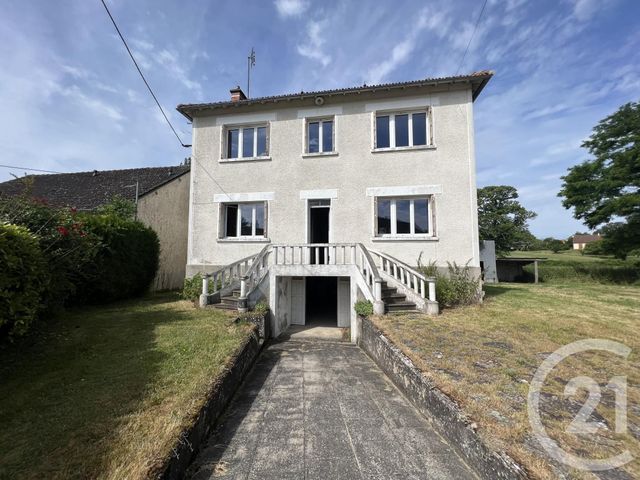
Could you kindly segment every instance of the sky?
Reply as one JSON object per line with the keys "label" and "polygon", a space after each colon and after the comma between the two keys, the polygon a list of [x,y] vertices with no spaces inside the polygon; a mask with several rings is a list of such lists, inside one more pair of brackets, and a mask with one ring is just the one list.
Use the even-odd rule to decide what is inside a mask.
{"label": "sky", "polygon": [[[497,72],[474,105],[478,185],[512,185],[518,188],[522,204],[539,215],[529,224],[535,236],[563,238],[586,228],[563,207],[557,195],[567,168],[589,158],[581,144],[597,123],[627,101],[640,101],[640,0],[488,0],[474,36],[473,32],[483,1],[419,0],[322,0],[211,1],[207,0],[108,0],[108,5],[142,69],[185,144],[191,142],[191,126],[174,108],[180,103],[228,100],[230,87],[246,85],[247,55],[254,46],[257,60],[252,73],[251,97],[418,79],[489,69]],[[3,0],[0,4],[0,134],[1,164],[65,172],[179,164],[190,152],[180,146],[164,121],[134,68],[99,0]],[[24,170],[0,168],[0,182],[25,174]]]}

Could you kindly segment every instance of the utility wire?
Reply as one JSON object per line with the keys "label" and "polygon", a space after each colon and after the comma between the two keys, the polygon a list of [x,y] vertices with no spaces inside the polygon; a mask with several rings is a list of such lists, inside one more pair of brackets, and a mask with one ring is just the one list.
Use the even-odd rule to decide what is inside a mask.
{"label": "utility wire", "polygon": [[6,168],[22,170],[33,171],[45,173],[59,174],[64,172],[53,171],[40,169],[26,167],[18,166],[4,165],[0,165],[1,168]]}
{"label": "utility wire", "polygon": [[170,121],[145,77],[133,55],[127,43],[119,29],[115,21],[104,0],[100,0],[104,7],[127,51],[136,68],[147,88],[162,114],[164,118],[176,137],[181,146],[187,148],[192,146],[183,143],[174,127],[173,126]]}
{"label": "utility wire", "polygon": [[461,60],[460,64],[456,72],[457,76],[463,65],[464,61],[469,49],[481,19],[487,3],[487,0],[484,0],[484,2],[481,9],[475,24],[473,31],[466,48]]}

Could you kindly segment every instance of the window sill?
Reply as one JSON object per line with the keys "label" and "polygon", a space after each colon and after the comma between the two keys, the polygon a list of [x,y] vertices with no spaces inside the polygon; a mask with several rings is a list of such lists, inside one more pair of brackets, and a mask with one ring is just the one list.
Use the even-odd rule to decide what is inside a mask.
{"label": "window sill", "polygon": [[228,237],[226,238],[221,238],[217,239],[218,243],[270,243],[270,239],[265,237]]}
{"label": "window sill", "polygon": [[332,151],[330,152],[324,152],[310,153],[306,153],[302,154],[302,158],[326,157],[332,157],[337,156],[339,155],[337,151]]}
{"label": "window sill", "polygon": [[396,241],[394,242],[403,241],[437,241],[440,239],[436,236],[422,235],[388,235],[381,237],[373,237],[371,242],[375,242]]}
{"label": "window sill", "polygon": [[228,158],[223,158],[219,160],[219,163],[238,163],[247,162],[266,161],[270,161],[273,159],[269,156],[264,156],[260,157],[254,157],[232,158],[234,159]]}
{"label": "window sill", "polygon": [[408,151],[431,150],[435,150],[437,146],[433,145],[421,145],[419,146],[393,147],[381,148],[375,148],[371,150],[371,153],[398,152],[401,151]]}

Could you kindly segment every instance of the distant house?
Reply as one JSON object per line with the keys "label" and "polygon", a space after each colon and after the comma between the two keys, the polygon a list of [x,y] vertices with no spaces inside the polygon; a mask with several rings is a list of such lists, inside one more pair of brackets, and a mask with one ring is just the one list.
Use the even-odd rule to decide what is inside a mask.
{"label": "distant house", "polygon": [[23,194],[27,187],[30,196],[44,200],[51,205],[72,207],[82,211],[91,211],[107,203],[117,195],[135,202],[137,189],[138,197],[137,218],[158,233],[161,248],[159,270],[152,286],[152,290],[160,290],[178,288],[183,285],[187,255],[187,243],[189,200],[190,164],[177,166],[142,168],[43,175],[33,175],[5,182],[0,184],[0,195],[14,196]]}
{"label": "distant house", "polygon": [[580,250],[584,249],[587,244],[602,240],[603,237],[599,235],[583,234],[576,234],[573,238],[573,250]]}

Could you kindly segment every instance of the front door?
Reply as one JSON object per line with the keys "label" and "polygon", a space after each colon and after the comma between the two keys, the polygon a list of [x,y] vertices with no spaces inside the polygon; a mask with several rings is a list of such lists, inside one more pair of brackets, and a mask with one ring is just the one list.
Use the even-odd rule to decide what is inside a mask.
{"label": "front door", "polygon": [[[308,235],[308,242],[312,244],[325,244],[329,243],[330,217],[330,199],[319,199],[317,200],[309,200],[308,205],[309,210],[308,213],[309,222]],[[311,248],[311,264],[324,264],[328,257],[328,248]]]}

